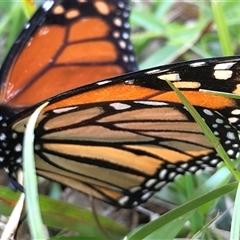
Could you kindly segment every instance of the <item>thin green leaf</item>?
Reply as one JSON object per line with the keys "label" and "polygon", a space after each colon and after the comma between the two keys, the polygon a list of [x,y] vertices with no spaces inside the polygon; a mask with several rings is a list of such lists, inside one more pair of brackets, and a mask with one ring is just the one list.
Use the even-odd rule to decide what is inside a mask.
{"label": "thin green leaf", "polygon": [[234,176],[236,180],[240,180],[240,175],[236,168],[228,156],[223,147],[220,143],[219,141],[211,130],[202,118],[195,109],[186,98],[171,82],[166,79],[165,78],[166,81],[169,85],[176,93],[181,100],[182,102],[187,108],[190,113],[194,119],[198,124],[201,128],[206,137],[207,137],[214,147],[219,155],[223,160],[231,172]]}
{"label": "thin green leaf", "polygon": [[211,0],[212,8],[212,9],[214,16],[215,22],[217,26],[219,38],[222,49],[223,55],[234,55],[234,52],[231,46],[231,42],[230,37],[228,32],[228,28],[226,24],[225,18],[221,2],[217,0]]}
{"label": "thin green leaf", "polygon": [[30,118],[27,124],[24,136],[23,143],[23,162],[24,178],[24,182],[26,198],[26,204],[28,215],[29,224],[31,235],[33,239],[45,239],[45,235],[43,229],[43,224],[38,201],[37,180],[35,168],[34,151],[34,132],[35,126],[38,116],[43,108],[47,105],[47,102],[36,109]]}
{"label": "thin green leaf", "polygon": [[[40,195],[39,198],[40,206],[44,224],[50,227],[57,229],[65,229],[76,232],[84,236],[104,238],[104,236],[102,232],[97,224],[92,212],[89,210],[63,201],[52,199],[46,196]],[[13,209],[18,199],[20,194],[6,187],[0,186],[0,214],[7,216],[9,216]],[[125,227],[117,223],[112,220],[102,216],[98,214],[98,218],[101,225],[108,233],[119,239],[123,236],[127,234],[129,230]]]}
{"label": "thin green leaf", "polygon": [[[204,204],[217,198],[225,194],[233,191],[237,189],[239,183],[235,182],[227,185],[215,190],[211,191],[210,193],[204,194],[202,196],[188,202],[170,211],[159,218],[155,220],[150,223],[145,225],[140,229],[129,237],[128,240],[138,239],[142,239],[146,237],[158,229],[173,221],[175,219],[179,217],[187,218],[191,216],[189,212]],[[172,231],[174,229],[170,225],[168,231]],[[161,239],[161,235],[158,235],[160,240]],[[184,220],[183,223],[185,222]]]}
{"label": "thin green leaf", "polygon": [[230,240],[232,240],[239,239],[240,233],[240,216],[239,212],[240,206],[240,184],[238,184],[238,187],[236,195],[234,207],[232,221],[230,233]]}

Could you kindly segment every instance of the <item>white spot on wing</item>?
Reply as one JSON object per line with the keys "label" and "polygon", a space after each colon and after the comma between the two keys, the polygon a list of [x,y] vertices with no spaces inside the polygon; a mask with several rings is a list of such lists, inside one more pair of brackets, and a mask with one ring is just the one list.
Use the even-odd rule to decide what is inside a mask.
{"label": "white spot on wing", "polygon": [[179,166],[184,169],[188,168],[188,163],[183,163]]}
{"label": "white spot on wing", "polygon": [[17,144],[15,147],[15,151],[17,152],[21,152],[22,150],[22,145],[21,144]]}
{"label": "white spot on wing", "polygon": [[158,190],[162,188],[162,187],[166,185],[166,181],[161,181],[155,185],[154,188],[154,189]]}
{"label": "white spot on wing", "polygon": [[135,186],[137,187],[133,187],[128,190],[132,193],[135,193],[141,190],[141,187],[139,186]]}
{"label": "white spot on wing", "polygon": [[145,184],[146,187],[149,188],[153,186],[157,181],[157,179],[149,179]]}
{"label": "white spot on wing", "polygon": [[110,106],[112,107],[116,110],[124,110],[132,107],[130,105],[117,102],[115,103],[111,103]]}
{"label": "white spot on wing", "polygon": [[236,109],[232,111],[231,114],[236,115],[240,115],[240,109]]}
{"label": "white spot on wing", "polygon": [[145,72],[145,74],[149,74],[149,75],[163,72],[159,69],[155,69]]}
{"label": "white spot on wing", "polygon": [[2,141],[6,140],[6,135],[2,133],[1,135],[0,133],[0,141]]}
{"label": "white spot on wing", "polygon": [[171,172],[168,177],[170,179],[174,179],[177,174],[175,172]]}
{"label": "white spot on wing", "polygon": [[124,3],[120,1],[119,3],[118,1],[118,7],[120,8],[124,8],[125,4],[124,6]]}
{"label": "white spot on wing", "polygon": [[22,158],[20,156],[17,160],[16,158],[16,162],[20,164],[22,163]]}
{"label": "white spot on wing", "polygon": [[159,179],[161,180],[165,178],[167,173],[167,169],[162,169],[159,174]]}
{"label": "white spot on wing", "polygon": [[126,204],[129,200],[129,196],[126,196],[122,197],[122,198],[118,200],[119,205],[122,206],[126,205]]}
{"label": "white spot on wing", "polygon": [[120,35],[119,31],[114,31],[113,34],[114,39],[115,38],[119,38],[120,36]]}
{"label": "white spot on wing", "polygon": [[195,62],[197,63],[192,63],[188,65],[191,67],[198,67],[206,65],[206,62]]}
{"label": "white spot on wing", "polygon": [[213,112],[208,109],[204,109],[203,111],[206,115],[211,116],[213,116]]}
{"label": "white spot on wing", "polygon": [[129,34],[126,32],[125,31],[122,35],[123,39],[129,39]]}
{"label": "white spot on wing", "polygon": [[205,161],[209,160],[209,156],[207,155],[201,158],[203,159],[201,160]]}
{"label": "white spot on wing", "polygon": [[234,155],[234,151],[231,149],[230,148],[227,152],[227,153],[229,156],[233,156]]}
{"label": "white spot on wing", "polygon": [[30,23],[26,23],[24,27],[26,29],[28,29],[30,27]]}
{"label": "white spot on wing", "polygon": [[53,0],[47,0],[42,6],[42,8],[45,10],[43,11],[47,11],[53,6],[54,2]]}
{"label": "white spot on wing", "polygon": [[127,22],[124,23],[124,28],[129,29],[130,28],[130,24]]}
{"label": "white spot on wing", "polygon": [[[230,140],[226,140],[225,143],[227,145],[228,145],[232,142]],[[234,145],[233,146],[234,148]]]}
{"label": "white spot on wing", "polygon": [[105,80],[103,81],[97,82],[96,84],[100,86],[100,85],[104,85],[110,83],[112,81],[110,80]]}
{"label": "white spot on wing", "polygon": [[147,192],[147,193],[141,196],[141,200],[145,201],[146,200],[150,198],[152,196],[153,192]]}
{"label": "white spot on wing", "polygon": [[12,133],[12,138],[15,139],[17,138],[17,133],[13,132],[15,133]]}
{"label": "white spot on wing", "polygon": [[226,136],[227,138],[231,140],[235,140],[235,136],[234,133],[230,132],[228,132]]}
{"label": "white spot on wing", "polygon": [[169,104],[165,102],[151,101],[134,101],[135,103],[147,105],[152,106],[164,106],[169,105]]}
{"label": "white spot on wing", "polygon": [[114,21],[114,23],[117,27],[121,27],[122,26],[122,22],[120,18],[114,18],[113,23]]}
{"label": "white spot on wing", "polygon": [[177,81],[181,80],[181,79],[178,73],[172,73],[170,74],[166,74],[160,75],[157,77],[161,80]]}
{"label": "white spot on wing", "polygon": [[191,172],[196,172],[198,169],[198,167],[196,166],[191,166],[188,170]]}
{"label": "white spot on wing", "polygon": [[40,150],[41,148],[42,147],[38,144],[37,143],[34,147],[35,150]]}
{"label": "white spot on wing", "polygon": [[217,122],[215,123],[222,124],[224,123],[223,119],[218,118],[217,117],[215,121]]}
{"label": "white spot on wing", "polygon": [[132,205],[134,207],[135,207],[140,204],[136,201],[134,201]]}
{"label": "white spot on wing", "polygon": [[226,80],[232,77],[233,72],[231,71],[233,70],[216,70],[213,75],[214,75],[216,79],[221,80]]}
{"label": "white spot on wing", "polygon": [[54,109],[53,112],[58,114],[61,113],[67,112],[77,108],[77,106],[73,107],[68,107],[64,108]]}
{"label": "white spot on wing", "polygon": [[123,49],[127,48],[126,47],[126,42],[122,40],[119,41],[119,46]]}
{"label": "white spot on wing", "polygon": [[124,62],[129,62],[128,56],[127,55],[123,55],[122,59],[123,59]]}
{"label": "white spot on wing", "polygon": [[221,70],[230,69],[234,64],[235,66],[236,62],[227,62],[229,63],[224,63],[216,64],[214,68],[214,70]]}
{"label": "white spot on wing", "polygon": [[134,84],[134,79],[130,79],[128,80],[127,81],[126,79],[125,84],[129,84],[130,85]]}
{"label": "white spot on wing", "polygon": [[217,159],[213,159],[209,162],[213,165],[217,165],[219,162],[219,160]]}
{"label": "white spot on wing", "polygon": [[130,61],[133,62],[135,61],[135,57],[132,55],[130,55],[129,58]]}
{"label": "white spot on wing", "polygon": [[228,121],[231,123],[235,123],[240,119],[236,117],[231,117],[227,119],[229,120]]}

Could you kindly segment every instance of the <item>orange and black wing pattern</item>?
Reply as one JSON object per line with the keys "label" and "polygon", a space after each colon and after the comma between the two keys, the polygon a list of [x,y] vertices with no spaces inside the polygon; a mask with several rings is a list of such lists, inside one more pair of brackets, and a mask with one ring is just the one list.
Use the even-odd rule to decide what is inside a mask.
{"label": "orange and black wing pattern", "polygon": [[0,77],[0,104],[10,107],[17,112],[55,95],[80,86],[98,81],[99,80],[135,71],[137,68],[132,46],[129,37],[129,23],[128,23],[129,11],[128,0],[86,0],[82,1],[74,0],[67,0],[59,1],[47,0],[39,9],[35,14],[17,39],[1,68]]}
{"label": "orange and black wing pattern", "polygon": [[[193,173],[208,166],[215,167],[221,160],[213,147],[176,94],[170,87],[166,81],[167,79],[177,86],[193,105],[222,144],[230,158],[234,159],[239,156],[239,138],[240,100],[218,94],[225,93],[239,95],[239,79],[240,56],[223,58],[205,59],[162,66],[117,77],[108,79],[67,92],[46,100],[49,104],[40,114],[35,130],[35,157],[37,174],[66,185],[119,207],[131,208],[148,200],[155,192],[173,180],[177,176],[189,172]],[[11,174],[22,165],[21,151],[24,131],[29,117],[38,106],[34,106],[3,123],[0,130],[1,143],[1,168],[6,167]]]}

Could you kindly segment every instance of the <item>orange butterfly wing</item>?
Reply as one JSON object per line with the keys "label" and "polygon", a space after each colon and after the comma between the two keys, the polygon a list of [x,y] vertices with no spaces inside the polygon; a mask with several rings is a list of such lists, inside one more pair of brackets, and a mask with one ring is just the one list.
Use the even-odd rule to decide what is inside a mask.
{"label": "orange butterfly wing", "polygon": [[[35,132],[35,157],[38,174],[59,182],[103,200],[119,207],[131,208],[147,200],[154,193],[176,177],[188,171],[193,173],[208,166],[216,166],[221,160],[213,147],[185,107],[180,102],[165,80],[171,80],[174,85],[178,86],[195,106],[199,113],[218,138],[230,157],[234,159],[238,156],[240,143],[238,135],[240,114],[240,105],[239,100],[223,96],[216,96],[203,91],[211,91],[238,94],[240,57],[228,57],[227,58],[207,59],[169,65],[137,72],[105,80],[67,92],[47,100],[49,104],[42,112],[39,117]],[[1,148],[3,153],[0,167],[7,167],[11,173],[21,166],[21,153],[19,149],[26,124],[30,115],[37,107],[35,106],[8,120],[1,129],[2,135]]]}
{"label": "orange butterfly wing", "polygon": [[240,94],[239,87],[239,56],[235,57],[231,57],[212,59],[198,60],[162,66],[133,73],[118,77],[113,79],[109,79],[86,88],[80,88],[56,98],[57,101],[53,100],[46,110],[51,109],[74,105],[76,103],[82,103],[82,104],[105,101],[134,100],[155,100],[181,103],[181,101],[174,91],[170,87],[165,80],[169,80],[182,91],[187,98],[193,105],[223,112],[226,117],[234,117],[231,111],[239,107],[239,101],[235,99],[212,94],[206,91]]}
{"label": "orange butterfly wing", "polygon": [[129,39],[129,25],[128,23],[129,9],[127,1],[95,0],[89,1],[65,0],[60,3],[48,0],[44,4],[36,13],[20,35],[16,42],[10,51],[2,67],[0,74],[1,91],[0,102],[3,105],[7,105],[15,110],[19,109],[23,109],[55,95],[80,86],[113,76],[136,70],[137,69],[132,46]]}
{"label": "orange butterfly wing", "polygon": [[[109,79],[66,92],[49,99],[52,95],[99,79],[136,69],[131,45],[129,45],[126,20],[128,15],[124,3],[98,0],[89,1],[91,8],[84,8],[86,1],[64,1],[60,4],[51,5],[52,1],[47,1],[43,8],[35,15],[34,19],[24,32],[27,36],[21,35],[7,59],[0,75],[2,104],[17,109],[27,107],[42,100],[50,102],[40,115],[35,131],[35,157],[38,174],[67,185],[120,207],[132,207],[144,202],[155,192],[179,175],[188,171],[193,173],[207,166],[216,166],[221,160],[200,129],[176,95],[164,80],[169,80],[182,91],[198,111],[226,149],[229,156],[233,158],[238,157],[239,147],[238,135],[240,114],[240,105],[239,100],[208,94],[204,90],[239,94],[239,57],[210,59],[180,63],[155,68]],[[21,152],[23,135],[28,118],[38,106],[34,105],[5,122],[1,122],[0,137],[0,167],[8,168],[10,175],[22,165]],[[99,26],[93,36],[90,30],[95,26]],[[99,72],[103,74],[95,79]],[[90,72],[85,72],[85,68],[90,69]],[[36,52],[42,57],[37,58]],[[23,49],[16,52],[16,48]],[[82,34],[78,35],[79,30]]]}

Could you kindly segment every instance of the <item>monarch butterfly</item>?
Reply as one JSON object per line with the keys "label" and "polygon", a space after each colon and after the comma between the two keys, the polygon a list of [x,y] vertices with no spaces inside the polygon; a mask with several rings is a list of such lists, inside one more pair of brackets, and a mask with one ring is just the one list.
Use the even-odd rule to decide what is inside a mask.
{"label": "monarch butterfly", "polygon": [[[157,191],[176,177],[188,171],[194,173],[199,169],[203,169],[207,166],[216,166],[221,160],[196,123],[164,79],[171,80],[184,94],[194,106],[224,147],[230,157],[234,159],[238,156],[240,144],[238,135],[239,125],[239,100],[207,93],[201,90],[209,90],[227,93],[239,94],[239,76],[238,72],[240,56],[206,59],[173,64],[136,72],[104,80],[69,91],[45,100],[49,103],[39,116],[35,131],[35,157],[37,174],[47,178],[64,184],[119,207],[131,208],[146,201]],[[1,123],[1,146],[0,167],[8,169],[10,175],[21,167],[22,161],[21,156],[22,140],[26,123],[36,106],[27,109],[6,121]]]}
{"label": "monarch butterfly", "polygon": [[[130,208],[144,202],[156,191],[172,180],[179,174],[183,174],[187,171],[194,172],[208,165],[215,166],[220,160],[213,148],[175,94],[163,80],[167,78],[173,81],[196,107],[199,112],[219,138],[226,149],[230,157],[236,158],[239,150],[239,141],[237,133],[239,126],[239,100],[210,95],[199,91],[205,89],[238,94],[238,75],[239,57],[209,59],[175,64],[138,72],[128,75],[106,80],[61,94],[48,100],[48,96],[45,92],[43,98],[36,99],[32,102],[22,102],[23,97],[30,100],[29,95],[38,91],[29,88],[31,81],[19,82],[24,85],[17,90],[9,93],[10,86],[18,83],[14,81],[12,63],[24,60],[22,54],[31,41],[31,37],[38,39],[38,31],[45,30],[44,26],[49,26],[51,17],[69,29],[74,22],[56,14],[58,8],[63,5],[67,9],[78,4],[90,4],[95,16],[97,7],[93,3],[105,1],[94,1],[83,3],[85,1],[63,1],[61,5],[54,5],[52,1],[47,1],[27,27],[8,56],[1,74],[2,102],[4,110],[10,111],[9,107],[16,109],[28,108],[23,112],[17,115],[1,122],[0,140],[0,168],[7,168],[10,175],[22,165],[21,154],[23,132],[28,118],[36,107],[31,105],[42,100],[49,102],[49,106],[42,113],[35,131],[35,153],[38,174],[67,185],[117,206]],[[118,65],[127,71],[133,70],[135,65],[130,47],[126,49],[130,65],[123,61]],[[118,9],[122,13],[122,17],[127,15],[125,10],[121,10],[122,3],[108,2],[109,9]],[[121,42],[113,38],[113,42],[116,46],[116,52],[120,59],[126,59],[122,53]],[[45,86],[45,82],[40,74],[40,83]],[[92,81],[88,76],[83,85]],[[106,41],[110,40],[109,35],[104,35]],[[105,20],[108,25],[110,13]],[[128,31],[122,28],[123,24],[118,28],[123,31]],[[58,93],[55,88],[53,95]],[[66,90],[63,86],[60,92]],[[8,115],[1,117],[5,120]],[[17,51],[18,47],[24,50]],[[105,63],[100,65],[106,68]],[[77,21],[81,21],[81,17]]]}
{"label": "monarch butterfly", "polygon": [[129,11],[128,0],[122,0],[115,1],[107,0],[93,0],[87,1],[67,0],[59,1],[47,0],[26,25],[24,29],[13,45],[2,66],[0,73],[0,104],[11,108],[17,112],[41,101],[65,91],[99,80],[118,75],[128,72],[135,71],[137,68],[132,46],[129,39],[129,26],[128,21]]}

